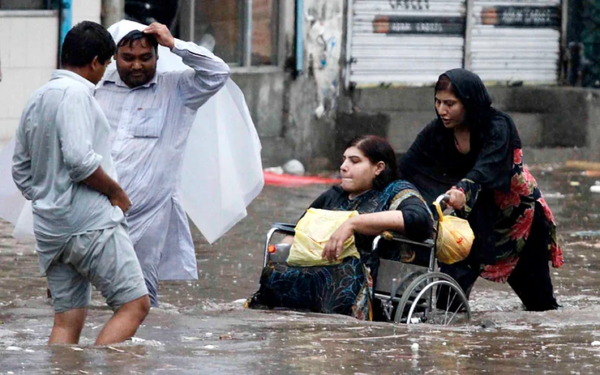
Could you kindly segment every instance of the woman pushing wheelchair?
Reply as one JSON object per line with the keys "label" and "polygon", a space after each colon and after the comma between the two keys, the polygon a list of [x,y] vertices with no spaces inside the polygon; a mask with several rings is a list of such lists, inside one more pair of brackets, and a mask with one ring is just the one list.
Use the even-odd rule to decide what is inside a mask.
{"label": "woman pushing wheelchair", "polygon": [[449,194],[448,203],[460,217],[467,218],[476,236],[469,256],[463,261],[450,265],[441,265],[440,270],[454,278],[468,295],[478,277],[497,282],[508,282],[529,311],[542,311],[556,309],[558,305],[554,296],[548,263],[559,268],[563,263],[562,252],[557,243],[555,220],[534,178],[524,164],[521,143],[515,124],[508,115],[492,107],[489,94],[481,79],[475,74],[463,69],[453,69],[442,74],[436,84],[434,100],[437,117],[422,130],[400,163],[401,176],[415,185],[426,200],[430,201],[440,194]]}

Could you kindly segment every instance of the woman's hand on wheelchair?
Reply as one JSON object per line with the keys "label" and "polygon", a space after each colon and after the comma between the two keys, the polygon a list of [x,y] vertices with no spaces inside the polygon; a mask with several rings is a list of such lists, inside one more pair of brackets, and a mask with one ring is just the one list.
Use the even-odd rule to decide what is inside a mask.
{"label": "woman's hand on wheelchair", "polygon": [[451,207],[455,210],[461,210],[465,207],[466,203],[466,198],[465,194],[459,189],[453,188],[444,193],[450,197],[446,200],[446,204]]}
{"label": "woman's hand on wheelchair", "polygon": [[354,229],[352,223],[352,219],[349,219],[342,224],[331,236],[329,240],[325,246],[322,254],[322,258],[326,259],[331,262],[338,260],[343,250],[344,244],[348,238],[354,235]]}

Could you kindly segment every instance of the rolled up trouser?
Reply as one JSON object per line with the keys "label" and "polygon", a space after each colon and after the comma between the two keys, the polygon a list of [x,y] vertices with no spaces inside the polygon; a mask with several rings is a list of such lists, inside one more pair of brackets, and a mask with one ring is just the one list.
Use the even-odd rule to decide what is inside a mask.
{"label": "rolled up trouser", "polygon": [[91,302],[91,284],[96,287],[106,299],[107,304],[114,310],[127,303],[142,297],[149,293],[144,283],[141,269],[124,224],[118,226],[101,230],[91,231],[72,237],[59,257],[53,261],[47,271],[48,284],[53,300],[53,306],[56,313],[61,313],[76,308],[84,308]]}

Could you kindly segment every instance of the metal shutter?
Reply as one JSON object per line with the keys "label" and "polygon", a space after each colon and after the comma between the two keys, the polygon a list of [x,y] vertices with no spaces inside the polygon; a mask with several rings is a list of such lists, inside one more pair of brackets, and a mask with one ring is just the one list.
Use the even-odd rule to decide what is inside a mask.
{"label": "metal shutter", "polygon": [[487,82],[496,82],[501,83],[519,81],[538,84],[556,83],[559,71],[560,45],[560,17],[561,13],[560,0],[506,0],[502,1],[480,0],[475,0],[472,15],[474,19],[471,43],[472,62],[471,69]]}
{"label": "metal shutter", "polygon": [[345,79],[347,85],[372,86],[383,84],[417,86],[434,84],[441,73],[449,69],[463,66],[465,18],[465,0],[350,0],[348,10],[347,55],[349,59]]}

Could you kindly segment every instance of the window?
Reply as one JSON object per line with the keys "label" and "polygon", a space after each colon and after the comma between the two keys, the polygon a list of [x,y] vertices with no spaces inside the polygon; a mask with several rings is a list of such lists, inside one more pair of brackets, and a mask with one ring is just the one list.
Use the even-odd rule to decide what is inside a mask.
{"label": "window", "polygon": [[279,13],[278,0],[195,0],[194,8],[193,32],[194,40],[199,44],[211,49],[217,55],[233,66],[270,66],[278,64]]}
{"label": "window", "polygon": [[31,10],[50,9],[52,4],[52,0],[0,0],[0,10]]}
{"label": "window", "polygon": [[251,65],[277,65],[278,27],[279,26],[278,17],[277,0],[253,0],[252,7],[252,37],[251,60]]}

